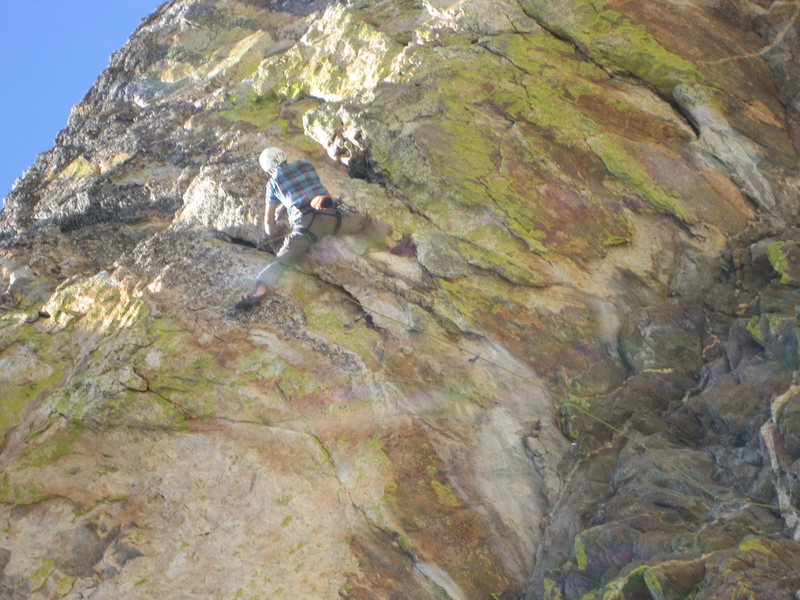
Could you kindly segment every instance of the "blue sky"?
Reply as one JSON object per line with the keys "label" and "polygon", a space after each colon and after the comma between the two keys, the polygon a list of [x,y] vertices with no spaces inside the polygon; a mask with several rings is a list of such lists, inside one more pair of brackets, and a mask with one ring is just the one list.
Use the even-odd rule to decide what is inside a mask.
{"label": "blue sky", "polygon": [[59,131],[65,127],[71,108],[82,99],[108,64],[112,53],[121,47],[141,22],[161,5],[164,0],[11,0],[3,3],[0,26],[0,202],[10,192],[13,182],[34,160],[37,154],[51,148]]}

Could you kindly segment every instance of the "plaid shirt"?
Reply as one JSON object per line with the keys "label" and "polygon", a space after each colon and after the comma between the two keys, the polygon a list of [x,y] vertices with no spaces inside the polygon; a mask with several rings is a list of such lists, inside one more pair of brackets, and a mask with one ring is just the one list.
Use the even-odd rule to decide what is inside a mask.
{"label": "plaid shirt", "polygon": [[284,205],[289,212],[289,217],[292,222],[297,221],[303,216],[297,207],[306,204],[317,195],[324,195],[328,193],[319,178],[313,165],[309,161],[301,160],[293,163],[285,163],[278,168],[266,187],[266,193],[267,201],[270,206]]}

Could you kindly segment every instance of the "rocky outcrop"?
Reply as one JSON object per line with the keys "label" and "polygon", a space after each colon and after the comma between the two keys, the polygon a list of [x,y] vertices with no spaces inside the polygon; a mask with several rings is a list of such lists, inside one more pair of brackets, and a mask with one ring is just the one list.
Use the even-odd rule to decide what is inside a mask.
{"label": "rocky outcrop", "polygon": [[[800,585],[798,341],[798,145],[796,71],[798,12],[793,3],[488,0],[361,1],[171,0],[145,21],[76,108],[56,144],[21,177],[0,215],[0,426],[1,588],[8,598],[605,598],[793,598]],[[264,305],[245,313],[230,308],[270,257],[263,231],[263,177],[255,158],[267,144],[312,161],[332,193],[371,217],[371,234],[324,238]]]}

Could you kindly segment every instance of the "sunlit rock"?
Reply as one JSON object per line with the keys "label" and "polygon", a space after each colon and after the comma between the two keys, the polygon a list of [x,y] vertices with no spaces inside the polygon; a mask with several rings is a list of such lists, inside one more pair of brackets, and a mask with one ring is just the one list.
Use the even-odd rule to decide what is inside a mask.
{"label": "sunlit rock", "polygon": [[[170,0],[144,21],[71,115],[54,148],[40,155],[7,196],[0,223],[0,587],[8,598],[268,598],[429,599],[794,598],[800,566],[798,391],[800,278],[796,221],[800,198],[796,47],[800,9],[787,2],[460,0],[334,1]],[[265,179],[256,159],[266,145],[312,162],[332,195],[371,218],[365,232],[321,239],[259,307],[237,312],[232,306],[271,259],[263,224]]]}

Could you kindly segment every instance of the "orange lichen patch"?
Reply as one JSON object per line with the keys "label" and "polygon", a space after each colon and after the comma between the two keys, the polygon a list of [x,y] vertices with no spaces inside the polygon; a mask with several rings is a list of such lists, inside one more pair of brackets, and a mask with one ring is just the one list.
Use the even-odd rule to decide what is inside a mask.
{"label": "orange lichen patch", "polygon": [[434,585],[425,581],[421,573],[416,569],[412,558],[404,553],[400,543],[388,533],[374,529],[370,531],[358,532],[349,539],[350,548],[358,559],[360,572],[345,572],[347,582],[339,592],[340,597],[347,600],[372,600],[376,598],[411,597],[432,597]]}
{"label": "orange lichen patch", "polygon": [[737,186],[714,170],[705,165],[686,147],[677,143],[658,145],[631,142],[627,144],[629,152],[636,155],[654,182],[662,188],[670,190],[682,199],[691,212],[697,216],[697,222],[704,225],[710,225],[726,234],[731,234],[741,231],[753,217],[753,206],[746,200]]}
{"label": "orange lichen patch", "polygon": [[502,594],[512,586],[504,571],[503,566],[490,545],[491,534],[475,509],[470,507],[469,499],[450,477],[447,467],[424,431],[417,425],[383,438],[383,449],[392,465],[392,476],[395,483],[392,492],[395,501],[386,504],[387,510],[400,525],[408,540],[409,548],[422,561],[429,562],[446,571],[467,597],[491,598],[493,594]]}
{"label": "orange lichen patch", "polygon": [[778,119],[774,111],[763,102],[756,99],[750,101],[747,105],[744,112],[750,117],[752,118],[782,129],[785,127],[785,123]]}
{"label": "orange lichen patch", "polygon": [[657,117],[629,103],[614,101],[613,90],[609,90],[609,96],[593,94],[586,94],[579,96],[576,100],[576,106],[588,117],[594,121],[602,124],[605,129],[627,139],[660,143],[668,142],[672,140],[687,141],[693,137],[687,130],[686,126],[680,128],[674,119],[672,121]]}

